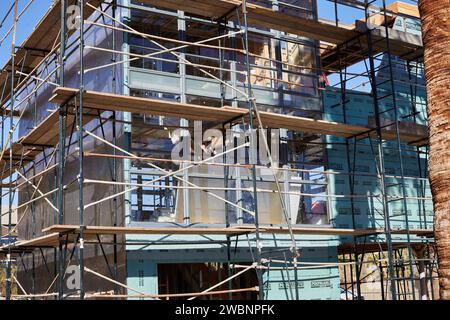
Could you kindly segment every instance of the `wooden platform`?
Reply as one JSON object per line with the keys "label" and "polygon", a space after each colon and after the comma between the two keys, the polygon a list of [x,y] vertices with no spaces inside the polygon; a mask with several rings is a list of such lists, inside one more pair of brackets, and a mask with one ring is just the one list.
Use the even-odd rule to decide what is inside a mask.
{"label": "wooden platform", "polygon": [[11,251],[12,254],[17,253],[19,254],[25,252],[30,252],[35,249],[42,248],[53,248],[59,246],[59,239],[60,233],[52,233],[47,235],[41,236],[34,239],[30,240],[17,241],[9,245],[2,245],[0,248],[0,254],[4,255]]}
{"label": "wooden platform", "polygon": [[38,248],[47,246],[48,247],[54,247],[59,245],[59,240],[60,234],[58,233],[49,233],[51,234],[44,235],[31,240],[19,241],[14,244],[14,247],[23,248]]}
{"label": "wooden platform", "polygon": [[[122,227],[100,226],[85,226],[84,231],[84,235],[110,235],[119,234],[123,235],[130,234],[169,234],[192,235],[198,234],[209,235],[215,234],[224,235],[237,235],[251,233],[253,230],[244,230],[236,228],[205,228],[191,227],[187,228],[177,227],[146,228],[140,227]],[[42,230],[45,233],[79,233],[80,230],[79,226],[73,225],[54,225]]]}
{"label": "wooden platform", "polygon": [[[411,136],[411,140],[407,141],[411,145],[421,147],[428,144],[428,128],[426,125],[422,125],[412,122],[404,121],[399,123],[398,127],[400,132],[403,136]],[[396,128],[395,123],[390,119],[380,116],[380,125],[383,129],[382,130],[385,135],[396,136]],[[376,128],[376,121],[374,116],[368,116],[368,126],[371,128]]]}
{"label": "wooden platform", "polygon": [[[196,120],[209,121],[221,123],[227,123],[234,120],[238,120],[249,116],[249,109],[227,107],[219,108],[190,104],[181,103],[170,101],[120,95],[90,91],[84,92],[84,106],[88,108],[117,111],[130,112],[141,114],[183,118],[191,120]],[[349,137],[369,130],[368,128],[326,121],[272,113],[268,112],[260,112],[263,125],[270,128],[286,128],[292,130],[313,133],[334,135],[344,137]],[[56,103],[63,103],[70,100],[70,98],[76,96],[79,90],[68,88],[57,88],[54,92],[54,96],[49,101]]]}
{"label": "wooden platform", "polygon": [[[59,141],[59,110],[54,110],[34,128],[27,134],[19,138],[13,145],[13,172],[25,164],[34,160],[37,155],[41,153],[47,148],[51,148],[56,147]],[[0,158],[0,180],[10,175],[9,168],[9,148],[6,149],[1,160]],[[66,126],[66,133],[70,132],[75,120],[75,116],[69,113],[66,117],[65,128]],[[96,110],[89,110],[85,113],[84,124],[85,124],[92,120],[96,115]]]}
{"label": "wooden platform", "polygon": [[[100,226],[84,226],[84,234],[89,235],[134,234],[171,234],[194,235],[198,234],[209,235],[213,234],[220,235],[237,235],[251,233],[255,233],[256,229],[254,225],[245,225],[226,228],[210,227],[150,227],[122,227]],[[350,229],[310,226],[312,227],[292,227],[292,233],[302,235],[325,235],[348,236],[364,236],[380,234],[384,234],[384,229],[377,228],[357,229]],[[80,229],[78,225],[53,225],[42,230],[45,233],[79,233]],[[259,231],[264,234],[288,234],[290,230],[286,227],[260,226]],[[433,233],[433,230],[421,229],[413,229],[409,231],[412,235],[423,236],[427,236]],[[393,230],[391,234],[406,234],[407,230]]]}
{"label": "wooden platform", "polygon": [[[334,22],[322,20],[315,20],[278,11],[248,2],[247,6],[248,20],[249,24],[264,29],[268,28],[332,44],[329,49],[324,51],[322,57],[324,59],[323,68],[335,68],[340,57],[335,54],[336,47],[364,35],[367,30],[361,27],[361,22],[354,25],[342,25],[336,26]],[[173,10],[182,10],[189,13],[207,17],[216,20],[226,15],[232,18],[235,11],[241,4],[242,0],[169,0],[165,1],[155,0],[141,0],[142,3]],[[392,31],[389,35],[392,54],[408,60],[415,59],[423,54],[421,38],[404,32]],[[383,40],[385,28],[381,27],[373,31],[374,53],[387,52],[387,42]],[[346,57],[343,65],[350,65],[362,60],[362,57],[352,56],[351,52],[344,52],[340,55]],[[361,37],[359,47],[354,49],[360,51],[367,51],[368,45],[366,37]]]}
{"label": "wooden platform", "polygon": [[[244,119],[248,122],[250,115],[248,109],[227,107],[219,108],[190,104],[186,104],[170,101],[120,95],[90,91],[85,91],[84,96],[84,104],[86,108],[84,120],[84,125],[97,116],[98,111],[110,111],[129,112],[141,114],[183,118],[194,120],[209,121],[224,124],[231,122],[238,122]],[[340,123],[261,111],[260,116],[264,128],[283,128],[299,132],[314,134],[338,136],[343,138],[362,137],[375,134],[374,128]],[[37,155],[47,148],[55,147],[59,140],[59,113],[56,109],[50,114],[25,136],[18,139],[13,145],[13,171],[22,165],[34,160]],[[73,99],[77,97],[79,90],[70,88],[56,88],[50,101],[58,104],[67,103],[73,103]],[[427,144],[427,137],[422,129],[415,133],[409,128],[405,128],[400,135],[401,141],[420,146]],[[0,174],[1,180],[10,175],[9,168],[9,148],[6,149],[0,162]],[[396,133],[388,127],[382,131],[383,139],[390,140],[396,140]],[[66,119],[66,132],[69,132],[75,119],[74,115],[69,113]]]}
{"label": "wooden platform", "polygon": [[[356,30],[359,30],[360,36],[348,39],[346,42],[338,45],[329,45],[327,49],[321,51],[321,56],[322,68],[328,70],[337,70],[354,65],[368,57],[368,53],[369,48],[367,36],[362,36],[367,30],[365,23],[359,20],[356,25]],[[421,37],[416,35],[400,31],[389,29],[389,39],[390,51],[392,55],[397,56],[407,61],[417,60],[423,56],[423,46]],[[372,54],[375,56],[381,53],[387,52],[387,46],[386,33],[384,27],[380,26],[372,31]]]}
{"label": "wooden platform", "polygon": [[[191,104],[186,104],[169,101],[127,96],[91,91],[84,92],[84,102],[86,107],[104,110],[121,111],[152,115],[186,118],[192,120],[212,121],[222,123],[226,123],[234,119],[244,118],[249,116],[249,112],[247,109],[226,107],[222,108],[217,108]],[[290,130],[315,134],[332,135],[347,138],[360,135],[363,136],[369,132],[373,132],[373,129],[368,127],[345,124],[322,120],[316,120],[308,118],[267,112],[260,112],[261,120],[265,128],[285,128]],[[78,89],[66,88],[56,88],[53,97],[49,100],[55,103],[63,103],[68,101],[78,93]],[[414,142],[427,138],[422,135],[417,135],[410,132],[401,133],[401,139],[405,142]],[[382,133],[385,140],[392,140],[396,139],[396,134],[390,131],[386,131]]]}
{"label": "wooden platform", "polygon": [[[150,228],[144,227],[120,227],[98,226],[85,226],[84,230],[84,234],[88,235],[139,234],[187,235],[239,235],[252,233],[256,232],[255,226],[250,225],[248,226],[238,226],[226,228],[210,227],[154,227]],[[311,227],[294,227],[292,230],[294,234],[315,235],[323,235],[360,236],[381,233],[382,231],[378,229],[345,229],[333,228]],[[42,230],[45,233],[79,233],[81,229],[77,225],[54,225]],[[288,234],[289,230],[285,227],[262,227],[258,230],[262,233],[273,234]]]}
{"label": "wooden platform", "polygon": [[[13,145],[12,151],[13,157],[13,172],[20,167],[21,163],[24,164],[34,160],[34,158],[46,148],[56,146],[59,138],[58,134],[59,124],[59,115],[58,111],[53,111],[36,127],[30,131],[27,135],[20,138]],[[2,179],[10,175],[9,169],[10,149],[6,148],[4,152],[3,157],[0,161],[0,175]],[[2,169],[6,167],[6,171]]]}

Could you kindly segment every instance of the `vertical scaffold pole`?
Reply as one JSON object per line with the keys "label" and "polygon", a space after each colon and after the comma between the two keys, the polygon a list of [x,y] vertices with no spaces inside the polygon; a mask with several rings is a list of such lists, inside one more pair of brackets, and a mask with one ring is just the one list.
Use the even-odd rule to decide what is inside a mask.
{"label": "vertical scaffold pole", "polygon": [[7,239],[8,243],[7,266],[6,283],[6,300],[11,300],[11,275],[12,271],[11,260],[11,247],[10,243],[12,232],[12,215],[14,195],[13,194],[13,183],[12,179],[13,165],[13,137],[12,137],[14,130],[14,120],[13,116],[14,112],[14,107],[15,89],[14,91],[15,79],[14,75],[15,73],[15,51],[16,31],[17,27],[18,5],[18,0],[14,0],[14,15],[12,36],[11,53],[11,84],[10,117],[10,130],[9,135],[11,135],[9,141],[9,200],[8,223],[8,235]]}
{"label": "vertical scaffold pole", "polygon": [[[227,257],[227,277],[231,278],[232,274],[231,265],[231,239],[230,235],[226,235]],[[221,35],[225,34],[228,31],[226,18],[218,20],[218,34]],[[226,201],[224,205],[225,211],[225,223],[227,228],[229,228],[231,223],[230,218],[230,206]],[[224,187],[229,189],[229,167],[224,165]],[[220,86],[221,102],[221,107],[224,107],[225,103],[225,95],[226,97],[225,87],[222,82]],[[224,59],[225,59],[223,50],[219,49],[219,67],[224,69]],[[231,291],[233,287],[232,278],[228,282],[228,290],[231,290],[228,294],[228,299],[232,301],[233,295]],[[224,192],[224,198],[229,202],[229,190],[226,189]],[[224,73],[222,69],[219,72],[219,77],[221,81],[224,81]],[[223,159],[223,163],[227,163],[227,156],[228,155],[224,154]],[[227,150],[227,145],[224,140],[223,148],[226,153]],[[219,47],[222,47],[222,41],[220,38],[219,43]],[[226,132],[225,124],[221,129]],[[227,43],[223,43],[224,47]],[[232,127],[230,124],[230,128]]]}
{"label": "vertical scaffold pole", "polygon": [[[409,225],[408,210],[408,202],[406,198],[407,194],[404,175],[403,153],[401,144],[400,129],[399,124],[396,91],[395,92],[394,73],[392,65],[391,45],[389,35],[389,29],[387,24],[385,24],[386,41],[387,49],[388,66],[390,79],[393,103],[396,136],[397,152],[399,159],[399,167],[401,176],[400,185],[402,192],[402,197],[403,211],[405,215],[405,221],[407,244],[407,248],[409,267],[410,275],[409,275],[411,287],[411,295],[413,300],[415,300],[415,290],[414,267],[413,260],[414,258],[411,243],[411,237]],[[383,0],[384,19],[387,21],[386,2],[387,1]],[[405,300],[406,298],[406,291],[405,293]]]}
{"label": "vertical scaffold pole", "polygon": [[[384,159],[383,140],[381,126],[378,94],[376,84],[376,75],[375,68],[376,70],[373,54],[373,42],[371,30],[367,30],[368,53],[369,59],[370,70],[369,70],[371,82],[376,126],[376,132],[378,149],[378,153],[379,161],[378,159],[379,172],[380,186],[382,190],[383,200],[384,224],[384,231],[386,240],[388,255],[388,269],[389,277],[388,281],[391,293],[392,300],[397,300],[397,292],[395,286],[395,279],[396,279],[394,267],[393,265],[394,261],[392,246],[392,239],[390,221],[390,212],[388,204],[388,199],[386,191],[386,181],[384,165]],[[368,19],[368,9],[369,5],[367,0],[365,0],[366,9],[366,19]]]}
{"label": "vertical scaffold pole", "polygon": [[[113,270],[114,280],[118,281],[118,266],[117,243],[117,234],[113,234]],[[118,200],[116,196],[113,200],[113,224],[116,228],[118,225]],[[113,139],[113,144],[117,146],[117,139],[116,124],[117,116],[115,111],[113,111],[112,131]],[[113,93],[117,94],[117,81],[116,77],[117,67],[114,63],[112,74],[112,89]],[[112,23],[115,28],[116,25],[116,20],[117,0],[112,0]],[[113,181],[117,183],[117,162],[116,157],[113,158]],[[113,50],[116,50],[116,30],[111,30],[112,38],[112,46]],[[114,286],[114,292],[116,295],[119,294],[119,288],[116,283]],[[115,52],[112,55],[112,62],[115,63],[117,61]],[[117,194],[117,187],[114,183],[113,188],[113,194]],[[116,148],[113,148],[113,152],[114,156],[116,155],[117,151]]]}
{"label": "vertical scaffold pole", "polygon": [[79,50],[80,54],[80,69],[79,82],[80,86],[79,95],[78,133],[79,153],[79,175],[78,179],[79,185],[79,223],[80,227],[79,244],[80,290],[80,299],[84,300],[85,293],[84,280],[84,199],[83,194],[84,188],[84,161],[83,128],[83,112],[84,80],[84,47],[85,43],[84,34],[84,0],[79,0],[79,4],[80,22],[79,26],[80,30],[80,46]]}
{"label": "vertical scaffold pole", "polygon": [[[256,164],[252,164],[252,177],[253,185],[254,201],[255,223],[255,229],[257,261],[257,268],[256,270],[258,279],[259,295],[259,300],[264,300],[264,293],[261,264],[261,243],[259,225],[258,202],[257,191]],[[253,97],[252,92],[251,75],[251,71],[249,53],[248,25],[246,0],[242,0],[242,8],[244,20],[244,35],[246,62],[247,73],[248,101],[248,106],[250,113],[250,117],[249,124],[251,132],[250,133],[250,140],[252,140],[254,136],[253,133],[253,105],[252,101]],[[252,148],[257,141],[250,141],[251,145],[250,148]]]}
{"label": "vertical scaffold pole", "polygon": [[[64,131],[65,115],[65,105],[60,105],[59,108],[59,165],[58,206],[59,212],[58,223],[63,225],[64,205],[64,171],[65,149],[65,129]],[[64,86],[65,78],[64,79],[65,65],[65,53],[66,31],[66,23],[65,19],[66,11],[66,0],[61,0],[60,25],[61,30],[60,35],[60,49],[59,64],[60,68],[59,77],[59,82],[61,86]],[[63,246],[60,240],[59,247],[59,254],[58,258],[59,270],[58,269],[59,276],[58,299],[62,299],[64,292],[64,275]]]}
{"label": "vertical scaffold pole", "polygon": [[[347,66],[343,65],[341,59],[341,52],[338,46],[339,74],[340,83],[341,99],[341,103],[343,118],[344,123],[347,124],[348,121],[347,116],[347,98],[346,94],[347,86]],[[346,138],[345,140],[346,160],[348,173],[348,180],[350,195],[354,196],[355,176],[354,168],[355,164],[353,160],[353,167],[352,162],[350,158],[350,145],[349,138]],[[353,244],[355,261],[356,275],[356,280],[357,296],[358,300],[361,300],[360,273],[361,267],[359,263],[358,248],[358,241],[356,236],[353,236]],[[355,230],[357,227],[355,212],[355,208],[354,199],[352,196],[350,199],[350,205],[352,217],[352,226]],[[356,137],[355,139],[353,148],[353,152],[356,152],[357,143],[356,142]],[[343,68],[345,68],[345,76],[343,76],[342,71]],[[337,10],[336,13],[336,24],[338,24],[337,17]],[[352,298],[354,298],[354,292],[352,292]]]}

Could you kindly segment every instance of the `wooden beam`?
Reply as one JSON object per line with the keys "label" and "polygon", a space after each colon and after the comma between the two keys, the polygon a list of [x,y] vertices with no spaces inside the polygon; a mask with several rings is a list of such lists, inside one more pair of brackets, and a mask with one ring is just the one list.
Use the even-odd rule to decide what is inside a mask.
{"label": "wooden beam", "polygon": [[417,5],[411,4],[406,3],[401,1],[396,1],[386,6],[388,10],[398,14],[411,16],[412,17],[416,18],[420,18],[420,15],[419,10]]}
{"label": "wooden beam", "polygon": [[[85,226],[84,233],[88,235],[102,235],[125,234],[206,234],[229,235],[236,235],[257,232],[254,225],[238,226],[228,228],[210,227],[125,227],[100,226]],[[310,226],[312,227],[294,227],[291,229],[294,234],[315,235],[357,236],[384,234],[384,229],[380,228],[371,228],[349,229],[339,228]],[[64,233],[66,232],[79,233],[79,226],[75,225],[53,225],[42,230],[43,233]],[[290,232],[287,227],[281,227],[261,226],[260,233],[277,234],[286,234]],[[411,229],[409,234],[414,234],[420,236],[428,235],[434,231],[427,229]],[[395,234],[405,234],[408,230],[398,229],[391,232]]]}
{"label": "wooden beam", "polygon": [[[119,295],[112,294],[107,293],[103,294],[88,294],[85,296],[86,298],[105,299],[121,298],[128,299],[147,298],[168,299],[172,298],[193,297],[204,296],[217,295],[221,295],[229,293],[254,292],[258,292],[259,291],[258,287],[252,287],[248,288],[234,289],[229,290],[211,291],[206,292],[188,293],[164,294],[135,294],[125,295],[127,294]],[[15,295],[18,297],[29,297],[26,295]]]}
{"label": "wooden beam", "polygon": [[[157,227],[153,228],[137,227],[123,227],[101,226],[85,226],[84,230],[84,234],[89,235],[93,235],[136,234],[179,234],[183,235],[208,234],[237,235],[251,233],[253,230],[244,230],[236,228],[205,228],[185,227],[187,228],[179,227]],[[45,233],[62,233],[66,232],[79,233],[79,226],[75,225],[54,225],[42,230]]]}
{"label": "wooden beam", "polygon": [[56,246],[59,245],[59,233],[52,233],[50,234],[44,235],[31,240],[19,241],[14,244],[15,248],[16,247],[28,248],[31,247]]}
{"label": "wooden beam", "polygon": [[[84,233],[87,235],[102,235],[125,234],[170,234],[193,235],[201,234],[232,235],[238,235],[257,232],[254,225],[240,226],[227,228],[209,227],[153,227],[149,228],[145,227],[123,227],[101,226],[85,226]],[[357,236],[364,235],[383,233],[382,229],[347,229],[323,227],[295,227],[291,229],[294,234],[317,235],[353,235]],[[42,230],[43,233],[64,233],[68,232],[75,233],[79,233],[79,226],[75,225],[53,225]],[[276,234],[285,234],[289,233],[289,229],[285,227],[263,227],[259,228],[261,233]]]}
{"label": "wooden beam", "polygon": [[[367,32],[367,27],[364,21],[358,21],[355,28],[360,32],[360,36],[352,39],[348,39],[345,44],[337,45],[331,45],[326,49],[321,51],[322,68],[329,70],[339,70],[339,67],[344,68],[352,65],[364,60],[367,56],[368,48],[368,40],[366,36],[362,36]],[[415,60],[423,56],[423,45],[421,37],[413,34],[401,31],[391,29],[389,31],[390,51],[392,55],[397,56],[407,61]],[[373,40],[372,45],[373,54],[376,55],[388,51],[385,30],[383,26],[371,30]]]}
{"label": "wooden beam", "polygon": [[431,237],[434,235],[434,231],[431,229],[408,229],[410,230],[402,229],[395,229],[390,232],[393,234],[405,234],[409,233],[417,236],[426,237]]}
{"label": "wooden beam", "polygon": [[[310,235],[316,235],[355,236],[360,236],[371,235],[375,234],[382,233],[382,230],[370,228],[366,229],[349,229],[326,227],[316,227],[292,227],[291,230],[293,234]],[[262,227],[260,230],[261,233],[276,234],[289,234],[290,230],[286,227]],[[251,230],[255,230],[254,226],[252,227],[240,226],[239,229],[245,230],[248,228],[254,228]]]}
{"label": "wooden beam", "polygon": [[8,251],[9,247],[15,252],[20,251],[24,251],[29,250],[34,248],[51,247],[55,247],[59,245],[59,239],[60,233],[52,233],[46,235],[40,236],[30,240],[18,241],[9,245],[4,245],[0,247],[0,252],[4,253]]}

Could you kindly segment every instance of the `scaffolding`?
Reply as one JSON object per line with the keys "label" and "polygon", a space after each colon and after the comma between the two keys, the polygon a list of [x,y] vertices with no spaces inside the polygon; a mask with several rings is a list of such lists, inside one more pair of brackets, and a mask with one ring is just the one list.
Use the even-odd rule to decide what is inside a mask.
{"label": "scaffolding", "polygon": [[[286,1],[206,0],[139,0],[142,4],[171,11],[176,18],[188,13],[217,25],[217,35],[198,41],[188,41],[185,33],[174,39],[137,30],[131,22],[118,16],[119,10],[138,10],[135,5],[114,0],[57,0],[21,46],[15,42],[17,22],[33,1],[18,13],[18,0],[14,0],[6,16],[12,15],[14,24],[6,34],[12,36],[11,57],[0,74],[2,118],[2,150],[0,158],[2,171],[2,199],[7,198],[7,232],[2,234],[3,245],[0,249],[6,260],[6,299],[116,299],[137,298],[164,299],[224,295],[242,292],[256,292],[260,300],[266,298],[263,271],[281,269],[295,271],[293,299],[299,299],[297,270],[333,267],[341,268],[345,279],[342,284],[347,298],[351,289],[353,299],[361,299],[362,267],[372,263],[380,273],[380,290],[382,299],[416,299],[416,267],[426,274],[421,280],[434,282],[433,229],[409,227],[408,221],[408,200],[417,200],[423,208],[430,199],[424,192],[417,196],[409,196],[404,182],[410,178],[404,170],[404,144],[414,149],[420,167],[422,158],[427,156],[427,132],[417,122],[415,91],[420,84],[412,82],[413,74],[418,72],[423,51],[421,38],[390,29],[397,16],[409,16],[382,1],[329,0],[328,4],[335,9],[335,21],[322,20],[311,10]],[[342,142],[331,142],[345,147],[348,171],[321,170],[298,167],[268,168],[264,165],[216,162],[255,143],[253,136],[236,147],[227,148],[206,159],[176,160],[144,154],[125,147],[119,130],[131,126],[134,113],[146,117],[162,117],[182,119],[178,128],[191,130],[189,121],[207,121],[214,128],[283,129],[301,133],[300,138],[307,145],[324,144],[323,136],[340,137]],[[126,245],[138,245],[125,239],[129,235],[225,235],[227,250],[227,278],[205,291],[179,294],[148,294],[119,281],[119,250]],[[190,102],[184,97],[177,101],[155,97],[139,97],[118,89],[117,70],[137,61],[176,64],[182,77],[188,67],[219,84],[221,99],[219,107]],[[118,211],[131,202],[132,192],[143,193],[143,188],[154,188],[153,194],[161,195],[176,191],[188,200],[188,190],[198,190],[226,206],[225,226],[196,226],[188,216],[171,226],[149,227],[125,226]],[[291,172],[345,177],[350,187],[349,194],[325,194],[326,202],[344,198],[351,203],[352,228],[300,226],[290,216],[285,196],[314,197],[315,193],[288,191],[283,186],[284,180],[279,176]],[[313,90],[318,97],[325,92],[339,93],[343,121],[331,121],[305,114],[284,114],[268,110],[257,101],[254,86],[257,77],[282,90],[286,87]],[[295,36],[298,45],[309,47],[318,57],[319,63],[310,65],[286,61],[281,57],[267,58],[252,51],[249,45],[253,28],[277,30],[277,41],[287,34]],[[352,241],[339,247],[340,261],[335,263],[301,262],[295,235],[320,235],[350,237]],[[42,250],[53,250],[54,270],[49,272],[51,283],[45,292],[27,292],[12,273],[13,256],[18,266],[26,256],[32,256],[31,280],[35,288],[34,254],[46,259]],[[347,111],[348,82],[361,78],[370,85],[374,111],[373,121],[366,126],[350,124]],[[383,206],[384,228],[358,228],[355,203],[359,199],[378,201]],[[409,76],[411,114],[399,116],[393,68],[405,60]],[[224,170],[225,187],[202,186],[188,180],[189,169],[212,166]],[[279,200],[282,220],[279,227],[261,223],[258,197],[273,193]],[[288,235],[290,244],[282,261],[262,250],[261,237],[264,233]],[[232,242],[251,234],[255,236],[254,246],[249,242],[250,250],[255,250],[253,264],[242,265],[231,262]],[[139,162],[160,173],[147,180],[138,177],[136,182],[120,175],[123,163]],[[134,53],[128,48],[122,48],[116,33],[146,39],[155,49],[148,54]],[[113,70],[108,92],[87,89],[86,75],[100,70]],[[302,69],[314,74],[313,83],[320,83],[320,76],[337,75],[339,81],[333,86],[309,85],[284,76],[285,69],[302,78]],[[73,259],[77,259],[80,272],[80,289],[71,295],[64,292],[64,276]],[[356,169],[357,148],[371,148],[377,174],[362,173]],[[85,251],[88,246],[96,247],[103,256],[108,276],[85,266]],[[111,179],[95,179],[88,176],[85,161],[90,159],[108,161]],[[380,194],[358,195],[356,183],[358,176],[371,176],[379,181]],[[190,47],[218,50],[220,62],[215,66],[185,53]],[[113,292],[92,292],[86,290],[85,277],[88,273],[113,285]],[[36,111],[37,94],[43,86],[52,88],[48,102],[56,106],[43,116]],[[340,24],[339,6],[347,6],[360,11],[364,18],[351,25]],[[96,28],[111,34],[109,48],[86,43],[86,36]],[[88,225],[84,217],[88,208],[103,208],[110,224]],[[234,289],[232,280],[251,270],[257,274],[258,286]],[[229,187],[228,177],[234,169],[246,170],[252,182],[247,186]],[[77,190],[78,223],[69,223],[77,213],[65,210],[66,192]],[[109,186],[111,193],[90,202],[86,197],[86,186]],[[251,194],[254,200],[252,209],[230,199],[230,191]],[[405,228],[397,229],[391,227],[394,204],[401,203]],[[253,217],[250,224],[233,224],[226,213],[232,209]],[[398,175],[386,173],[386,150],[395,153],[399,167]],[[37,230],[37,204],[51,212],[52,221],[45,221],[43,230]],[[257,178],[259,170],[271,170],[272,188],[258,188]],[[273,165],[272,148],[264,133],[258,142]],[[31,116],[31,130],[17,133],[23,118],[29,117],[30,109],[36,113]],[[67,182],[67,163],[76,159],[76,176]],[[14,236],[26,222],[29,238],[15,240]],[[76,12],[74,21],[78,28],[68,28],[67,19],[68,9]],[[103,55],[105,63],[96,65],[87,59],[87,50],[91,56]],[[348,71],[351,66],[363,62],[366,68],[361,74]],[[158,135],[153,126],[144,122],[142,132]],[[404,243],[393,242],[392,235],[405,235]],[[381,235],[382,241],[367,243],[367,238]],[[106,257],[105,246],[112,248],[112,262]],[[21,294],[12,294],[12,282],[19,287]],[[234,96],[229,107],[226,95],[227,89]],[[423,190],[428,181],[425,175],[419,178]],[[92,145],[103,145],[102,152],[92,151]],[[12,220],[13,212],[20,213],[16,225]],[[387,76],[382,82],[376,74],[383,71]],[[412,235],[424,239],[419,243],[411,241]],[[76,73],[75,80],[66,78],[69,73]],[[255,58],[268,63],[261,65],[254,63]],[[391,100],[389,109],[380,101]],[[399,195],[388,191],[399,187]],[[403,125],[405,118],[412,120],[408,126]],[[419,249],[423,252],[420,258],[414,256]],[[177,166],[173,171],[162,164]],[[76,62],[67,67],[71,56]],[[54,176],[52,185],[43,187]],[[245,79],[237,86],[237,77]],[[226,284],[229,290],[217,290]],[[232,68],[230,60],[240,65]],[[18,196],[20,190],[26,197]]]}

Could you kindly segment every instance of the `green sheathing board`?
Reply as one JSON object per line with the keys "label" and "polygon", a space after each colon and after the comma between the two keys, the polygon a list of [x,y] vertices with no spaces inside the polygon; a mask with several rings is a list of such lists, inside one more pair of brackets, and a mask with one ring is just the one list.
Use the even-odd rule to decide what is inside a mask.
{"label": "green sheathing board", "polygon": [[[127,255],[128,285],[132,288],[147,293],[158,293],[157,280],[158,282],[157,265],[161,263],[187,264],[191,263],[214,262],[227,263],[227,247],[225,243],[191,244],[187,243],[201,240],[220,241],[227,240],[224,236],[216,235],[204,237],[200,236],[186,236],[172,235],[168,236],[142,235],[127,235],[127,242],[137,242],[148,241],[150,245],[127,245]],[[303,300],[318,300],[339,299],[340,291],[339,271],[337,267],[329,268],[305,269],[298,270],[298,276],[299,298]],[[301,254],[299,262],[337,262],[337,238],[330,240],[326,237],[308,236],[296,237],[297,244]],[[278,270],[270,269],[264,271],[263,276],[265,295],[268,299],[295,299],[294,270]],[[289,250],[291,243],[288,236],[262,235],[263,257],[269,254],[272,259],[280,260],[291,259],[291,255]],[[248,237],[242,235],[236,242],[236,238],[232,238],[231,249],[231,263],[240,263],[251,264],[255,255],[249,248],[249,240],[254,250],[255,246],[254,234]],[[157,240],[158,245],[150,243]],[[270,266],[278,266],[271,262]],[[129,290],[129,294],[133,294],[133,291]]]}
{"label": "green sheathing board", "polygon": [[[349,140],[349,151],[350,167],[348,166],[345,139],[331,136],[327,136],[327,153],[330,170],[341,172],[350,172],[352,168],[361,175],[355,176],[354,187],[354,193],[364,197],[354,199],[354,208],[356,224],[355,228],[384,228],[383,210],[379,180],[376,176],[376,164],[375,156],[377,148],[376,141],[373,141],[373,151],[369,139],[357,141],[356,146],[353,140]],[[427,177],[427,159],[424,153],[417,156],[416,147],[402,144],[402,155],[405,179],[406,196],[411,198],[407,200],[407,212],[410,229],[433,229],[433,209],[430,190],[428,181],[420,177]],[[408,83],[409,79],[406,67],[399,59],[393,58],[396,63],[394,68],[395,90],[398,114],[398,118],[403,122],[413,122],[411,98],[411,88]],[[367,126],[369,117],[374,117],[373,99],[371,95],[358,92],[347,92],[346,97],[347,123]],[[332,223],[335,227],[344,228],[353,228],[352,219],[351,203],[349,198],[335,198],[330,201]],[[413,87],[412,94],[414,98],[416,110],[415,119],[416,123],[426,125],[426,95],[423,74],[416,74],[414,69],[412,78],[413,83],[417,82],[419,85]],[[324,96],[325,120],[344,122],[343,110],[341,104],[341,95],[336,92],[327,91]],[[384,143],[385,173],[390,175],[400,176],[399,155],[396,141]],[[403,200],[396,200],[389,203],[391,227],[395,229],[406,229],[406,219]],[[350,195],[349,177],[345,175],[329,175],[330,193],[338,195]],[[392,186],[388,188],[387,194],[393,197],[402,195],[400,179],[392,177],[387,179],[387,183]],[[393,107],[393,101],[392,96],[380,101],[380,110],[385,111],[381,117],[388,119],[394,119],[393,111],[387,111]],[[390,81],[378,89],[379,96],[386,95],[391,92]],[[385,74],[377,74],[380,83],[388,79]],[[394,236],[394,240],[403,241],[406,236]],[[386,56],[382,62],[382,66],[386,65]],[[342,239],[346,241],[352,239]]]}
{"label": "green sheathing board", "polygon": [[[149,294],[153,294],[157,293],[158,289],[157,266],[156,262],[150,259],[144,257],[140,255],[134,255],[131,258],[127,252],[127,285],[132,288],[141,293]],[[134,295],[139,293],[132,290],[128,290],[128,295]]]}
{"label": "green sheathing board", "polygon": [[[340,297],[340,277],[338,267],[307,269],[301,269],[301,267],[297,270],[298,282],[297,280],[298,295],[300,300],[338,300]],[[291,269],[277,270],[270,269],[263,274],[265,298],[273,300],[281,299],[284,300],[292,300],[296,298],[295,283],[295,271]],[[331,247],[319,248],[302,248],[301,262],[337,262],[337,247]],[[285,267],[286,265],[282,263],[271,263],[269,267]]]}

